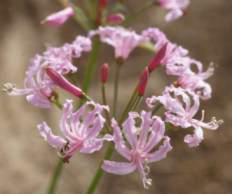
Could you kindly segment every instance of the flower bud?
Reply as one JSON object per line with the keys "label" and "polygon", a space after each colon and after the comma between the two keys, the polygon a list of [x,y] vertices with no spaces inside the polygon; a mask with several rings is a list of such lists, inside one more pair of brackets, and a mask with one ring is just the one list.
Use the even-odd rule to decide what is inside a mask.
{"label": "flower bud", "polygon": [[125,17],[123,14],[119,13],[114,13],[116,14],[112,14],[107,17],[107,23],[114,24],[121,24],[123,21],[124,23]]}
{"label": "flower bud", "polygon": [[77,97],[82,98],[84,97],[84,94],[81,89],[77,87],[71,83],[64,77],[57,72],[51,68],[46,68],[46,72],[49,77],[54,83],[55,84],[64,90],[72,94]]}
{"label": "flower bud", "polygon": [[107,6],[108,2],[108,0],[99,0],[99,6],[102,10],[103,9]]}
{"label": "flower bud", "polygon": [[97,25],[101,25],[102,19],[102,14],[104,11],[108,3],[108,0],[99,0],[98,3],[97,11],[96,22]]}
{"label": "flower bud", "polygon": [[72,7],[68,7],[62,10],[52,14],[46,17],[41,23],[44,24],[45,24],[45,23],[49,25],[49,26],[58,27],[65,23],[68,19],[74,15],[74,11]]}
{"label": "flower bud", "polygon": [[165,44],[161,47],[157,53],[151,61],[149,65],[148,66],[149,71],[150,73],[160,65],[164,57],[165,57],[168,44],[167,42],[166,44]]}
{"label": "flower bud", "polygon": [[104,84],[108,81],[109,73],[109,65],[106,63],[105,63],[101,66],[100,73],[101,82]]}
{"label": "flower bud", "polygon": [[137,89],[139,95],[142,96],[144,95],[148,80],[149,76],[149,71],[147,66],[142,73],[140,77],[140,78]]}

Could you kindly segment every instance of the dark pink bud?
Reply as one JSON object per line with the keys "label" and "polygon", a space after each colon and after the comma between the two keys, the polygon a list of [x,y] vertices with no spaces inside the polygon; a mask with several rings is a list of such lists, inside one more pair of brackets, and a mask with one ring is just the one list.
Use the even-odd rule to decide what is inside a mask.
{"label": "dark pink bud", "polygon": [[168,44],[169,43],[165,43],[160,49],[151,61],[149,65],[148,66],[149,72],[155,71],[153,70],[156,69],[161,63],[161,62],[163,59],[165,57]]}
{"label": "dark pink bud", "polygon": [[101,66],[100,73],[101,78],[100,76],[101,79],[101,81],[104,85],[108,80],[109,74],[109,65],[106,63],[105,63]]}
{"label": "dark pink bud", "polygon": [[102,10],[103,9],[107,6],[108,2],[108,0],[99,0],[99,6]]}
{"label": "dark pink bud", "polygon": [[98,3],[97,11],[96,20],[96,24],[99,25],[101,24],[102,16],[102,14],[106,7],[108,3],[108,0],[99,0]]}
{"label": "dark pink bud", "polygon": [[137,89],[139,95],[142,96],[144,95],[148,80],[149,76],[149,71],[147,66],[142,73],[140,77],[140,78]]}
{"label": "dark pink bud", "polygon": [[83,98],[84,96],[84,95],[81,89],[77,87],[68,81],[65,77],[61,75],[57,72],[51,68],[46,68],[46,72],[50,79],[58,86],[64,90],[80,98]]}
{"label": "dark pink bud", "polygon": [[119,13],[114,13],[116,14],[112,14],[107,17],[107,22],[111,24],[120,24],[125,20],[125,16],[123,14]]}

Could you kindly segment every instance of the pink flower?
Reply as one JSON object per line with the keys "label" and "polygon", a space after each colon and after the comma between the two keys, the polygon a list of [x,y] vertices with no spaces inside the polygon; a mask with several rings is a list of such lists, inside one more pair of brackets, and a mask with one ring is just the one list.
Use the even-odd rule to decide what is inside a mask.
{"label": "pink flower", "polygon": [[184,49],[184,48],[173,43],[167,39],[166,35],[157,28],[148,28],[142,32],[142,35],[149,41],[153,43],[154,43],[154,49],[158,52],[162,49],[166,52],[162,52],[162,57],[159,61],[164,65],[165,65],[167,73],[171,75],[179,75],[180,67],[182,70],[183,66],[182,68],[183,65],[185,69],[189,68],[185,66],[185,59],[189,59],[188,54],[188,50]]}
{"label": "pink flower", "polygon": [[[146,188],[151,185],[152,180],[148,177],[149,169],[148,164],[154,162],[159,161],[165,158],[168,152],[172,149],[169,137],[164,136],[165,128],[164,123],[159,117],[153,116],[148,112],[142,111],[141,114],[133,113],[129,113],[129,117],[127,119],[123,124],[121,130],[120,128],[115,120],[112,121],[112,126],[114,130],[114,136],[115,148],[119,154],[125,158],[129,162],[117,162],[105,160],[102,167],[105,171],[111,173],[119,175],[123,175],[131,173],[138,170],[144,186]],[[125,142],[123,136],[127,140],[128,144]],[[153,149],[159,145],[158,149],[155,150]],[[162,145],[158,144],[163,141]]]}
{"label": "pink flower", "polygon": [[81,56],[83,52],[87,52],[91,51],[92,47],[92,43],[90,39],[86,37],[82,36],[77,36],[75,40],[71,43],[72,53],[73,58],[77,58],[81,57]]}
{"label": "pink flower", "polygon": [[[187,71],[178,77],[177,84],[183,88],[192,90],[194,92],[198,95],[201,99],[206,100],[210,98],[211,98],[212,89],[211,87],[205,80],[212,76],[214,72],[214,68],[211,64],[209,67],[204,73],[203,70],[203,66],[201,62],[195,60],[191,60],[189,63],[189,71]],[[195,66],[196,72],[190,69],[194,66]]]}
{"label": "pink flower", "polygon": [[93,102],[88,102],[81,107],[81,108],[74,113],[73,110],[72,100],[66,100],[66,102],[64,103],[62,116],[60,122],[60,130],[63,136],[58,136],[54,135],[50,127],[44,122],[38,125],[38,129],[41,135],[44,139],[46,141],[54,148],[59,152],[64,159],[66,161],[74,155],[78,151],[82,153],[86,153],[90,154],[101,149],[104,139],[110,139],[109,134],[104,137],[100,137],[100,132],[104,126],[105,120],[102,115],[102,111],[108,111],[108,107],[97,104]]}
{"label": "pink flower", "polygon": [[199,96],[190,90],[186,90],[182,88],[175,88],[174,86],[170,86],[165,89],[162,96],[147,98],[146,102],[150,108],[153,108],[155,103],[161,103],[165,107],[166,111],[165,113],[166,121],[171,123],[175,126],[178,126],[184,128],[194,128],[194,134],[190,135],[186,135],[184,141],[191,147],[195,147],[199,145],[204,138],[203,135],[203,128],[214,130],[218,129],[219,125],[222,124],[222,120],[217,120],[213,117],[211,121],[207,123],[204,122],[204,114],[202,115],[202,119],[198,120],[194,118],[199,110],[200,103]]}
{"label": "pink flower", "polygon": [[164,33],[157,28],[149,28],[147,29],[142,32],[142,37],[143,35],[145,39],[146,38],[149,41],[154,42],[154,48],[157,50],[161,49],[168,41],[169,43],[169,41]]}
{"label": "pink flower", "polygon": [[90,37],[94,36],[95,35],[99,35],[101,41],[110,45],[114,47],[115,51],[115,58],[120,58],[124,60],[126,60],[130,54],[135,48],[141,44],[146,41],[144,37],[140,35],[133,31],[131,31],[121,27],[100,27],[95,31],[91,31],[90,33]]}
{"label": "pink flower", "polygon": [[58,27],[64,24],[70,17],[74,16],[74,11],[72,7],[68,7],[62,10],[52,14],[46,17],[45,20],[42,21],[42,24],[46,23],[47,24],[51,26]]}
{"label": "pink flower", "polygon": [[54,86],[52,82],[45,73],[41,67],[43,63],[43,60],[41,56],[37,55],[36,55],[32,61],[26,73],[26,77],[24,81],[24,89],[17,89],[13,84],[9,84],[9,83],[4,85],[5,89],[8,93],[8,94],[13,96],[20,95],[26,95],[26,100],[35,106],[37,106],[43,108],[50,108],[50,101],[49,99],[52,95],[53,88]]}
{"label": "pink flower", "polygon": [[89,38],[78,36],[74,42],[70,44],[66,44],[61,47],[51,47],[46,50],[42,55],[36,55],[32,60],[26,73],[26,77],[24,81],[24,89],[17,89],[14,85],[9,83],[5,84],[4,89],[8,94],[13,96],[20,95],[26,95],[26,100],[35,106],[42,108],[50,108],[51,104],[50,99],[53,95],[53,92],[56,85],[47,74],[46,68],[51,68],[55,72],[61,75],[61,76],[70,73],[77,71],[77,67],[72,64],[72,59],[80,57],[82,53],[91,50],[91,42]]}
{"label": "pink flower", "polygon": [[169,22],[173,21],[179,18],[184,15],[184,12],[189,5],[190,4],[190,0],[158,0],[160,6],[167,10],[168,10],[168,12],[165,18],[166,21]]}
{"label": "pink flower", "polygon": [[214,69],[211,65],[207,70],[208,71],[203,72],[203,66],[201,62],[191,58],[189,54],[188,50],[169,41],[163,33],[156,28],[149,28],[143,32],[143,36],[149,40],[149,41],[154,42],[154,46],[156,50],[158,50],[156,55],[150,65],[150,72],[154,68],[156,68],[158,64],[162,64],[165,66],[166,72],[169,75],[177,76],[177,85],[183,87],[183,88],[192,90],[204,100],[211,98],[212,91],[211,86],[204,81],[214,74]]}

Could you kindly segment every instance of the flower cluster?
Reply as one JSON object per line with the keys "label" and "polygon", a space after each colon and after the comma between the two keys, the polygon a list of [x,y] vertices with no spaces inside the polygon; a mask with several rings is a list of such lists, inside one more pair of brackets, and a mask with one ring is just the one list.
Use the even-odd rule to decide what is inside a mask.
{"label": "flower cluster", "polygon": [[[49,108],[52,102],[51,98],[55,92],[55,87],[57,86],[74,95],[80,97],[85,96],[86,102],[76,111],[73,110],[72,100],[66,100],[62,108],[62,115],[60,121],[60,129],[62,136],[54,135],[50,127],[44,122],[37,127],[41,135],[52,147],[56,149],[64,161],[68,161],[77,152],[89,154],[98,151],[102,148],[104,141],[114,142],[115,150],[128,162],[116,162],[108,160],[104,161],[102,167],[106,172],[121,175],[129,174],[137,170],[141,178],[144,187],[147,188],[151,185],[151,178],[149,178],[149,164],[164,159],[172,149],[171,142],[171,138],[165,135],[166,124],[170,123],[174,127],[179,127],[185,129],[194,129],[193,134],[187,134],[183,140],[191,147],[195,147],[199,145],[204,138],[203,129],[207,129],[216,130],[223,121],[218,121],[213,117],[209,123],[204,122],[204,111],[202,111],[202,120],[194,118],[199,111],[200,105],[200,99],[206,100],[210,98],[212,90],[210,85],[205,80],[212,75],[214,70],[211,65],[204,73],[202,63],[190,57],[188,51],[182,47],[169,41],[163,32],[156,28],[148,28],[139,34],[133,31],[120,27],[107,27],[109,26],[90,31],[88,37],[79,36],[71,43],[58,48],[49,48],[41,55],[36,55],[33,59],[26,73],[25,84],[25,89],[17,89],[6,83],[5,89],[11,95],[27,95],[27,100],[34,105],[44,108]],[[151,61],[144,69],[139,79],[135,95],[140,99],[144,97],[146,86],[153,71],[160,66],[165,68],[167,75],[176,76],[177,80],[166,87],[161,96],[152,96],[145,99],[147,105],[147,109],[140,112],[126,109],[122,118],[118,121],[110,116],[110,107],[106,105],[101,105],[91,100],[91,98],[85,95],[80,88],[69,82],[64,76],[77,71],[77,67],[72,63],[72,59],[81,57],[82,53],[91,51],[91,40],[94,36],[98,36],[101,42],[111,45],[114,49],[115,53],[115,59],[119,59],[125,62],[135,48],[147,43],[152,44],[155,55]],[[104,88],[107,83],[109,74],[109,68],[108,64],[103,64],[101,68],[101,81]],[[164,117],[156,115],[154,108],[159,105],[164,108]],[[136,102],[132,100],[130,103],[135,106]]]}
{"label": "flower cluster", "polygon": [[[40,108],[50,108],[53,104],[58,106],[63,111],[59,123],[60,135],[55,135],[45,121],[37,126],[39,132],[43,139],[58,152],[59,156],[67,163],[77,152],[88,154],[101,150],[105,141],[109,143],[125,161],[118,162],[110,160],[108,155],[102,162],[102,169],[106,172],[124,176],[137,170],[145,189],[152,185],[152,180],[149,176],[150,164],[165,159],[173,148],[171,144],[171,137],[167,136],[167,126],[182,128],[186,130],[193,130],[193,133],[189,133],[184,137],[184,141],[190,147],[198,147],[204,138],[204,129],[216,130],[223,121],[213,117],[210,122],[204,122],[204,110],[200,120],[196,118],[200,108],[200,100],[209,100],[212,95],[212,88],[206,80],[215,73],[212,64],[205,72],[201,62],[191,57],[188,50],[172,42],[157,28],[148,28],[139,33],[120,26],[102,26],[89,31],[87,36],[79,36],[71,43],[67,43],[60,47],[50,47],[44,52],[35,56],[32,60],[26,72],[23,89],[19,89],[10,83],[4,84],[4,89],[10,95],[25,95],[28,102]],[[98,39],[97,44],[105,43],[113,47],[117,70],[115,74],[113,108],[107,103],[106,88],[109,78],[110,66],[105,62],[100,68],[100,78],[102,89],[102,105],[96,102],[81,89],[69,81],[69,75],[78,71],[73,59],[80,58],[83,52],[93,52],[91,56],[96,57],[92,45],[92,39]],[[118,118],[115,110],[118,94],[119,68],[122,68],[127,59],[132,56],[134,48],[145,48],[149,44],[149,49],[154,55],[150,62],[142,69],[134,92],[120,118]],[[168,76],[173,76],[177,79],[165,87],[162,93],[158,96],[145,97],[146,87],[152,74],[158,67],[163,68]],[[168,10],[166,20],[171,21],[183,15],[185,10],[189,4],[189,0],[158,0],[159,5]],[[61,25],[75,14],[73,7],[69,6],[64,9],[47,17],[43,22],[55,26]],[[62,106],[60,102],[59,93],[55,90],[58,87],[80,99],[79,107],[74,106],[73,100],[66,99]],[[109,1],[101,0],[98,5],[95,21],[97,25],[101,24]],[[108,15],[109,22],[118,23],[122,22],[125,18],[121,14]],[[144,99],[146,108],[137,111],[140,103]],[[161,114],[156,111],[160,108],[164,109]]]}
{"label": "flower cluster", "polygon": [[48,68],[54,70],[58,75],[62,76],[67,74],[72,73],[77,71],[77,67],[72,63],[72,58],[79,58],[83,52],[87,52],[91,50],[91,41],[88,37],[79,36],[70,44],[66,44],[61,47],[54,47],[48,48],[45,52],[40,55],[37,55],[32,59],[27,71],[26,72],[26,76],[24,82],[24,89],[17,89],[14,84],[9,83],[5,84],[5,89],[9,95],[26,95],[27,101],[36,106],[43,108],[50,108],[51,104],[51,99],[55,94],[54,92],[56,84],[48,75],[47,70]]}

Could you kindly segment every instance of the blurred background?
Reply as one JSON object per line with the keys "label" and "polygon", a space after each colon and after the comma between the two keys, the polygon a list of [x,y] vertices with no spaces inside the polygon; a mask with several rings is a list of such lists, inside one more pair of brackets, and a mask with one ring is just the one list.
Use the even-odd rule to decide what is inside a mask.
{"label": "blurred background", "polygon": [[[163,21],[164,13],[158,9],[151,9],[130,23],[132,27],[139,31],[150,26],[160,27],[168,36],[170,40],[179,44],[190,50],[192,56],[204,62],[206,68],[212,60],[217,66],[215,74],[210,80],[214,90],[212,100],[203,103],[202,108],[206,109],[207,119],[213,116],[224,119],[225,123],[215,132],[205,130],[205,140],[197,149],[189,149],[183,142],[183,134],[172,134],[172,143],[175,149],[168,155],[167,159],[152,165],[153,186],[148,190],[144,190],[136,173],[126,176],[116,176],[108,174],[103,178],[97,192],[99,194],[171,194],[232,194],[232,132],[231,128],[232,120],[232,50],[231,42],[232,26],[232,1],[220,0],[193,0],[185,16],[178,21],[168,24]],[[0,115],[0,194],[41,194],[45,190],[54,166],[57,160],[57,154],[41,138],[37,132],[36,125],[45,119],[53,128],[58,127],[59,112],[55,108],[51,111],[46,111],[35,108],[26,102],[24,97],[10,97],[1,93],[0,100],[1,110]],[[46,16],[62,8],[58,1],[36,0],[9,0],[0,2],[0,62],[1,66],[0,77],[0,84],[10,81],[22,86],[25,72],[30,58],[35,54],[43,51],[46,45],[58,46],[67,41],[72,41],[77,34],[83,33],[74,21],[70,21],[60,28],[53,28],[40,25],[40,21]],[[77,154],[65,168],[57,190],[57,194],[71,194],[84,193],[100,161],[101,152],[90,156]],[[137,49],[132,55],[125,66],[121,78],[121,87],[120,108],[125,104],[140,72],[149,60],[152,54]],[[155,72],[149,86],[148,94],[159,94],[167,82],[167,78],[161,70]],[[135,10],[140,7],[141,1],[129,0],[128,6]],[[110,63],[113,56],[111,49],[105,58],[101,57],[98,64],[105,60]],[[99,93],[100,86],[96,84],[91,87],[91,94]],[[80,79],[82,75],[81,70],[85,62],[86,55],[80,62]],[[106,55],[106,50],[103,46],[102,55]],[[108,92],[109,98],[112,92]]]}

